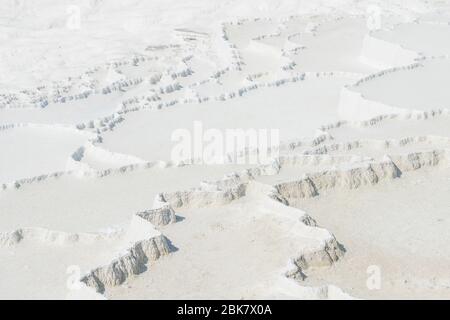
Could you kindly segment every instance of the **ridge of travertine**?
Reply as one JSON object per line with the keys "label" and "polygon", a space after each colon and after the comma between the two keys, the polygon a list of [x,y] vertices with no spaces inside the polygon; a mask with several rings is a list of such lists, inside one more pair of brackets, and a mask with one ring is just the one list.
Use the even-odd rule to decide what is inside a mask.
{"label": "ridge of travertine", "polygon": [[139,212],[134,215],[130,225],[125,236],[125,241],[130,244],[121,255],[105,265],[94,268],[81,277],[80,281],[89,287],[94,288],[96,292],[103,294],[108,287],[120,285],[133,275],[137,275],[147,270],[150,264],[162,257],[171,253],[173,248],[169,240],[154,226],[162,226],[176,222],[176,218],[175,213],[172,207],[157,196],[154,204],[154,208],[143,212]]}

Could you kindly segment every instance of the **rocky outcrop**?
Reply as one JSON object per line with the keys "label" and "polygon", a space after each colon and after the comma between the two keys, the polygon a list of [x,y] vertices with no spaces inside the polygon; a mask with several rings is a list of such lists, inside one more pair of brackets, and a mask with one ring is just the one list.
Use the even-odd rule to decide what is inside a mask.
{"label": "rocky outcrop", "polygon": [[205,191],[199,190],[181,191],[169,193],[163,193],[164,199],[169,203],[175,208],[185,207],[194,208],[199,208],[203,207],[224,205],[229,203],[244,196],[246,192],[246,184],[239,184],[229,189],[216,191]]}
{"label": "rocky outcrop", "polygon": [[148,221],[154,225],[157,226],[162,226],[176,222],[176,217],[175,212],[172,207],[168,204],[167,204],[159,208],[153,209],[152,209],[136,213],[138,216]]}
{"label": "rocky outcrop", "polygon": [[316,173],[310,174],[299,180],[277,184],[275,187],[280,195],[285,199],[306,198],[313,197],[319,195],[321,191],[338,187],[349,189],[356,189],[365,185],[373,185],[385,180],[390,180],[401,177],[403,171],[411,171],[419,169],[423,167],[434,167],[447,160],[447,152],[443,151],[431,151],[429,152],[423,152],[411,153],[403,155],[387,156],[380,162],[376,163],[369,163],[361,167],[351,167],[347,169],[335,170],[328,170]]}
{"label": "rocky outcrop", "polygon": [[139,274],[145,271],[149,262],[155,261],[161,257],[170,253],[171,251],[168,241],[162,234],[136,243],[130,248],[129,248],[125,254],[114,260],[107,265],[93,269],[80,279],[84,283],[88,286],[94,288],[97,292],[104,293],[106,288],[110,286],[116,286],[121,284],[127,280],[130,276]]}
{"label": "rocky outcrop", "polygon": [[313,268],[324,267],[328,267],[332,265],[340,259],[344,254],[341,244],[340,246],[334,237],[335,236],[330,236],[330,238],[324,241],[321,247],[306,252],[302,252],[299,256],[292,259],[292,263],[295,267],[287,272],[286,275],[289,278],[293,278],[297,280],[303,280],[307,277],[306,273],[308,269]]}

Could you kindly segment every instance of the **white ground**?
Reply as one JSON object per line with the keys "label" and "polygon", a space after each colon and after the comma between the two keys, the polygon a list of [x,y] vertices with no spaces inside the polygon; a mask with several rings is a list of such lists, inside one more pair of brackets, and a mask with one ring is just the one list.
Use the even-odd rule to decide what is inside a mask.
{"label": "white ground", "polygon": [[[352,298],[450,298],[449,246],[450,210],[450,98],[448,89],[450,65],[450,3],[446,1],[389,1],[323,0],[312,1],[104,0],[95,1],[47,0],[5,0],[0,13],[0,277],[0,299],[31,299],[100,298],[122,299],[233,298],[343,299]],[[180,128],[193,132],[196,120],[207,130],[223,133],[230,129],[279,130],[281,149],[264,163],[196,164],[174,160],[172,135]],[[380,271],[376,291],[367,285],[374,267]]]}
{"label": "white ground", "polygon": [[[448,271],[449,259],[449,247],[445,244],[449,241],[448,232],[450,222],[448,216],[450,201],[448,197],[450,185],[450,172],[448,168],[441,170],[435,170],[421,174],[413,173],[406,176],[393,183],[378,185],[368,192],[350,192],[325,195],[313,200],[299,202],[297,205],[311,214],[324,227],[333,231],[337,238],[343,242],[347,251],[345,259],[330,270],[311,275],[313,284],[317,279],[337,285],[352,295],[364,298],[419,298],[450,299],[450,279]],[[379,265],[382,282],[379,289],[369,290],[366,285],[368,277],[367,268],[372,265]]]}

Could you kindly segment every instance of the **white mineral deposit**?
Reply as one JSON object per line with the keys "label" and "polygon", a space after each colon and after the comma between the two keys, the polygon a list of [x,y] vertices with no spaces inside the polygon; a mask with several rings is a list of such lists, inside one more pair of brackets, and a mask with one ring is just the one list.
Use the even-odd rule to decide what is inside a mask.
{"label": "white mineral deposit", "polygon": [[450,1],[438,0],[150,0],[0,0],[0,299],[450,299]]}

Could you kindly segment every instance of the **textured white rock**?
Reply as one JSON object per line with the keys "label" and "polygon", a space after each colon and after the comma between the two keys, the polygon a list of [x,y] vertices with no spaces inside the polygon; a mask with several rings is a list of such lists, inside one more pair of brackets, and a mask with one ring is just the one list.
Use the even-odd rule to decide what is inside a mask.
{"label": "textured white rock", "polygon": [[109,263],[108,265],[96,268],[89,272],[81,278],[82,282],[91,287],[95,288],[98,292],[103,293],[107,287],[120,285],[133,275],[137,275],[145,271],[147,263],[157,260],[162,256],[166,255],[170,252],[170,248],[166,238],[164,236],[160,235],[136,243],[123,255]]}
{"label": "textured white rock", "polygon": [[[7,0],[2,7],[0,74],[0,262],[0,298],[59,298],[78,299],[119,298],[348,299],[350,295],[382,298],[401,297],[445,297],[445,281],[439,278],[448,271],[447,221],[446,216],[450,138],[448,79],[450,72],[448,6],[437,1],[379,2],[381,23],[374,31],[367,1],[325,1],[298,4],[296,0],[218,2],[205,0],[173,1],[102,1],[81,6],[80,26],[75,31],[64,15],[70,0],[18,3]],[[225,133],[227,129],[279,130],[280,145],[244,146],[217,156],[221,164],[209,164],[201,149],[180,160],[171,157],[173,131],[185,128],[189,133],[194,121],[203,121],[203,128]],[[383,266],[383,289],[368,294],[363,288],[368,263]],[[250,163],[246,160],[269,150],[271,155]],[[394,263],[407,264],[403,274],[391,269]],[[212,141],[202,141],[203,148]]]}

